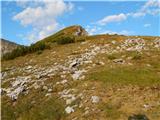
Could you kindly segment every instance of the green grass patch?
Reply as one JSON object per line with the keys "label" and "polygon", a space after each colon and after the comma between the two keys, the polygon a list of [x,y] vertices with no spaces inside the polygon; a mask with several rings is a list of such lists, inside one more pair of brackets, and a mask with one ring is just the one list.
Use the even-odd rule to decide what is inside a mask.
{"label": "green grass patch", "polygon": [[11,100],[7,97],[3,96],[2,99],[2,113],[1,115],[3,120],[18,120],[16,119],[23,120],[59,120],[64,118],[65,116],[64,110],[64,106],[63,106],[62,102],[55,97],[51,97],[49,98],[45,97],[45,92],[43,91],[36,91],[32,90],[32,93],[28,94],[30,95],[23,96],[25,95],[20,95],[14,106],[13,105]]}
{"label": "green grass patch", "polygon": [[39,105],[38,105],[29,111],[29,114],[23,114],[22,116],[23,120],[58,120],[62,119],[65,115],[64,113],[64,109],[62,105],[62,104],[59,103],[58,100],[57,100],[53,98],[49,99]]}
{"label": "green grass patch", "polygon": [[100,70],[92,72],[88,77],[89,80],[95,80],[102,81],[107,84],[132,84],[145,86],[146,85],[160,84],[160,76],[158,75],[158,71],[152,69],[141,67],[132,67],[134,66],[126,67],[119,67],[121,66],[114,68],[104,68]]}
{"label": "green grass patch", "polygon": [[115,105],[114,105],[111,103],[106,103],[108,104],[103,104],[103,106],[101,106],[101,110],[102,108],[105,113],[106,118],[108,118],[110,120],[116,120],[120,118],[120,117],[123,113],[117,109],[119,109],[119,106]]}
{"label": "green grass patch", "polygon": [[117,58],[118,57],[114,54],[111,54],[107,55],[107,57],[109,60],[113,60]]}

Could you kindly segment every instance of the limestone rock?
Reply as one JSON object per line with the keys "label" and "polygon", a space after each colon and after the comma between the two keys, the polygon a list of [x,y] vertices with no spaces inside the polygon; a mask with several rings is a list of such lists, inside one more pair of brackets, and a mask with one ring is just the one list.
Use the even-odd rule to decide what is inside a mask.
{"label": "limestone rock", "polygon": [[91,97],[92,103],[98,103],[100,100],[101,99],[97,96],[93,96]]}
{"label": "limestone rock", "polygon": [[65,112],[68,114],[69,114],[73,112],[74,112],[74,111],[73,107],[68,106],[68,107],[65,108]]}

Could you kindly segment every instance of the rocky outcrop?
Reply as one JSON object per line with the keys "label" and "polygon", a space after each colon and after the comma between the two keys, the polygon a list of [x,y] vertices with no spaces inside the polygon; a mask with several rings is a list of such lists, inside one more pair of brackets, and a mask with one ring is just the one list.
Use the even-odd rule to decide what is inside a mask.
{"label": "rocky outcrop", "polygon": [[76,28],[75,33],[74,31],[73,35],[78,36],[87,36],[88,34],[86,30],[80,26],[75,26]]}
{"label": "rocky outcrop", "polygon": [[10,53],[11,52],[19,46],[18,44],[14,43],[4,39],[1,39],[1,54],[2,56],[7,53]]}

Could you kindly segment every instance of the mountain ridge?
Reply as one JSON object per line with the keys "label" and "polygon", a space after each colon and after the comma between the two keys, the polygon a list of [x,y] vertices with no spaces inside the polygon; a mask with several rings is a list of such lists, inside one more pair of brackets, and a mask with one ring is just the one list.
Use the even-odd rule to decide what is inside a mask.
{"label": "mountain ridge", "polygon": [[9,53],[11,52],[19,46],[21,46],[19,44],[12,42],[8,40],[6,40],[2,38],[0,39],[1,45],[1,56],[3,57],[4,54]]}

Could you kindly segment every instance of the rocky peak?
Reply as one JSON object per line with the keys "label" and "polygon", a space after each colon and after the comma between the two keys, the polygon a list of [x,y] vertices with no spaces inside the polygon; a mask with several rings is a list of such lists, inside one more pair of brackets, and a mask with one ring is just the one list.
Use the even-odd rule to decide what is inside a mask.
{"label": "rocky peak", "polygon": [[87,32],[83,27],[79,26],[75,26],[75,33],[74,31],[73,35],[78,36],[87,36],[89,34]]}

